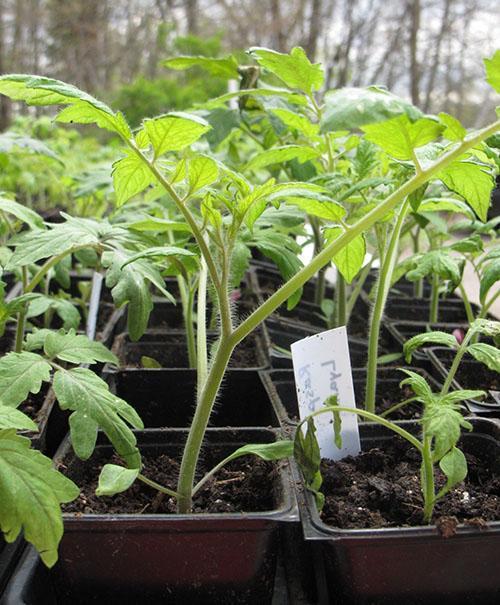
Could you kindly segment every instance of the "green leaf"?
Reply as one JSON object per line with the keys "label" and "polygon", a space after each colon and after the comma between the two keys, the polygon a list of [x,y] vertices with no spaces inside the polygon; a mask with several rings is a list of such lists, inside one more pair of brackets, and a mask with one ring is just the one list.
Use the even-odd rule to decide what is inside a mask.
{"label": "green leaf", "polygon": [[447,401],[445,398],[436,396],[430,404],[425,406],[422,423],[425,433],[434,440],[434,455],[435,459],[439,460],[451,449],[455,446],[459,439],[461,434],[461,427],[467,428],[471,425],[465,420],[460,412],[456,403]]}
{"label": "green leaf", "polygon": [[295,130],[303,134],[307,137],[314,137],[318,134],[319,128],[318,124],[313,124],[307,117],[299,114],[299,113],[291,111],[287,109],[279,108],[272,108],[270,111],[279,118],[281,122],[291,130]]}
{"label": "green leaf", "polygon": [[102,469],[99,478],[98,486],[95,492],[97,496],[111,496],[126,491],[135,482],[141,470],[138,468],[129,469],[124,467],[112,464],[106,464]]}
{"label": "green leaf", "polygon": [[280,440],[275,442],[264,444],[248,444],[241,447],[236,450],[224,460],[228,462],[242,456],[249,455],[255,455],[267,461],[279,460],[285,458],[292,457],[294,450],[294,443],[290,440]]}
{"label": "green leaf", "polygon": [[405,115],[385,121],[381,123],[365,125],[361,128],[366,134],[366,139],[374,143],[379,146],[390,155],[399,160],[408,160],[412,159],[414,150],[425,145],[438,138],[442,130],[442,125],[438,122],[432,119],[425,117],[413,122]]}
{"label": "green leaf", "polygon": [[37,431],[38,429],[36,423],[23,413],[15,408],[0,404],[0,429],[11,429]]}
{"label": "green leaf", "polygon": [[439,497],[440,497],[452,489],[456,485],[461,482],[466,478],[468,470],[465,456],[462,451],[455,447],[454,447],[442,457],[439,463],[440,468],[447,478],[447,482],[444,490],[440,490]]}
{"label": "green leaf", "polygon": [[302,163],[318,157],[320,155],[319,152],[311,147],[296,145],[289,145],[280,147],[274,147],[256,154],[247,165],[246,169],[251,170],[255,170],[266,167],[270,165],[279,164],[293,160],[296,160]]}
{"label": "green leaf", "polygon": [[451,141],[460,141],[464,139],[467,133],[466,130],[456,118],[446,113],[442,112],[438,114],[441,123],[445,126],[445,130],[443,132],[443,137]]}
{"label": "green leaf", "polygon": [[401,368],[399,369],[409,377],[401,381],[400,386],[406,385],[410,386],[419,400],[426,405],[433,401],[434,395],[427,381],[419,374],[411,370]]}
{"label": "green leaf", "polygon": [[61,332],[49,332],[44,341],[44,350],[47,356],[52,359],[57,357],[58,359],[75,364],[92,364],[98,362],[109,363],[119,365],[118,358],[101,343],[90,340],[86,335],[77,335],[73,329],[66,334]]}
{"label": "green leaf", "polygon": [[13,132],[0,133],[0,154],[8,154],[16,152],[20,154],[31,154],[42,155],[57,161],[58,162],[63,165],[64,164],[58,155],[53,152],[49,147],[39,140]]}
{"label": "green leaf", "polygon": [[12,99],[24,101],[29,105],[69,105],[74,107],[68,110],[63,110],[57,119],[81,123],[88,123],[95,122],[99,127],[114,131],[128,138],[130,132],[122,115],[114,113],[108,106],[86,93],[73,86],[57,80],[44,77],[21,74],[0,75],[0,93],[5,95]]}
{"label": "green leaf", "polygon": [[239,79],[238,68],[238,64],[236,60],[232,55],[224,58],[216,58],[201,56],[180,56],[174,58],[168,59],[162,62],[162,66],[176,70],[185,70],[194,67],[199,67],[205,70],[214,76],[227,79]]}
{"label": "green leaf", "polygon": [[[363,265],[366,252],[366,244],[363,234],[357,236],[349,242],[337,253],[333,257],[333,262],[347,283],[351,283],[361,269]],[[326,229],[324,231],[328,243],[332,242],[342,235],[345,231],[343,227],[338,226]]]}
{"label": "green leaf", "polygon": [[34,211],[29,208],[14,201],[0,196],[0,211],[3,212],[14,215],[16,218],[25,223],[32,229],[45,229],[43,219]]}
{"label": "green leaf", "polygon": [[136,154],[131,152],[123,158],[114,163],[112,173],[114,187],[116,196],[116,205],[120,207],[131,198],[140,193],[155,182],[155,177],[145,163]]}
{"label": "green leaf", "polygon": [[406,273],[407,279],[411,281],[417,281],[422,278],[428,276],[437,276],[444,280],[449,280],[454,287],[458,286],[462,279],[463,263],[452,257],[448,250],[444,249],[432,250],[415,258],[415,267]]}
{"label": "green leaf", "polygon": [[404,355],[407,362],[410,363],[414,351],[423,346],[425,346],[431,343],[446,346],[455,350],[458,346],[458,343],[455,337],[451,334],[440,331],[433,331],[420,334],[413,337],[404,343],[403,348]]}
{"label": "green leaf", "polygon": [[130,264],[126,264],[133,255],[127,251],[117,249],[112,252],[105,252],[102,256],[102,265],[107,268],[106,279],[106,286],[110,288],[115,305],[119,307],[128,304],[127,326],[132,340],[138,340],[146,330],[153,304],[148,282],[153,283],[155,287],[167,297],[171,299],[171,295],[164,289],[164,281],[160,273],[151,262],[141,259],[136,260]]}
{"label": "green leaf", "polygon": [[119,455],[123,458],[130,467],[140,467],[140,455],[136,445],[136,439],[133,433],[126,423],[137,429],[143,429],[143,423],[133,408],[120,398],[110,392],[107,384],[94,373],[87,368],[75,368],[70,370],[58,370],[55,374],[53,384],[55,394],[62,409],[68,409],[73,411],[70,420],[71,440],[75,452],[81,459],[88,459],[92,453],[95,446],[98,428],[103,430]]}
{"label": "green leaf", "polygon": [[306,54],[302,48],[298,47],[293,48],[289,54],[285,54],[264,48],[254,47],[249,50],[250,54],[254,56],[259,64],[283,81],[289,88],[301,90],[309,94],[322,87],[324,79],[323,69],[319,63],[311,64]]}
{"label": "green leaf", "polygon": [[345,209],[338,203],[332,200],[321,201],[312,199],[308,199],[297,197],[288,197],[286,202],[299,208],[309,215],[324,219],[332,222],[336,222],[342,219],[345,214]]}
{"label": "green leaf", "polygon": [[72,501],[79,495],[79,489],[75,484],[53,468],[51,459],[46,457],[36,450],[30,448],[31,440],[16,435],[14,430],[1,430],[0,435],[0,527],[7,542],[13,542],[23,529],[26,540],[34,545],[46,565],[52,567],[57,560],[57,548],[63,533],[63,525],[60,504]]}
{"label": "green leaf", "polygon": [[[474,399],[483,399],[486,395],[485,391],[477,390],[458,389],[440,397],[440,400],[445,402],[445,404],[454,404],[459,403],[463,401]],[[472,426],[467,428],[472,428]]]}
{"label": "green leaf", "polygon": [[416,107],[384,89],[373,86],[368,88],[358,88],[346,87],[338,90],[326,92],[324,100],[324,107],[321,125],[321,132],[348,130],[355,129],[365,125],[379,123],[398,116],[405,115],[412,121],[417,120],[423,116],[422,112]]}
{"label": "green leaf", "polygon": [[50,382],[51,365],[39,355],[29,352],[25,352],[19,353],[11,352],[0,358],[0,404],[12,407],[16,407],[27,399],[29,393],[35,394],[39,393],[43,382]]}
{"label": "green leaf", "polygon": [[479,164],[466,161],[455,161],[438,174],[438,178],[442,181],[447,188],[463,197],[473,210],[481,221],[485,222],[487,219],[487,214],[490,203],[490,194],[494,184],[493,180],[490,174],[484,170],[484,167]]}
{"label": "green leaf", "polygon": [[491,370],[500,373],[500,351],[495,347],[486,343],[477,343],[468,346],[467,351],[470,354],[478,361],[484,364]]}
{"label": "green leaf", "polygon": [[487,336],[496,337],[500,336],[500,321],[489,320],[483,319],[476,319],[470,326],[470,330],[474,333],[479,333],[483,334]]}
{"label": "green leaf", "polygon": [[303,474],[307,489],[315,495],[318,509],[321,510],[324,502],[324,497],[319,491],[322,484],[322,478],[320,470],[321,457],[319,445],[316,438],[316,429],[313,418],[308,417],[306,421],[307,428],[304,436],[301,427],[296,430],[294,442],[294,457]]}
{"label": "green leaf", "polygon": [[487,81],[492,87],[496,92],[500,93],[500,50],[496,50],[492,57],[484,59],[484,63],[487,77],[486,78]]}
{"label": "green leaf", "polygon": [[173,231],[174,232],[191,232],[190,226],[183,222],[155,217],[151,216],[139,221],[131,223],[129,227],[134,230],[142,232],[153,232],[160,233]]}
{"label": "green leaf", "polygon": [[475,216],[467,204],[459,200],[451,198],[429,198],[424,200],[419,204],[418,211],[419,213],[434,212],[452,212],[464,214],[472,219]]}
{"label": "green leaf", "polygon": [[148,356],[141,356],[140,362],[142,367],[144,368],[151,369],[157,369],[162,368],[162,366],[160,362],[153,358]]}
{"label": "green leaf", "polygon": [[218,179],[219,172],[217,163],[214,160],[207,156],[200,155],[190,160],[188,164],[188,174],[189,192],[192,194],[213,183]]}
{"label": "green leaf", "polygon": [[49,309],[53,309],[58,316],[63,320],[63,328],[66,330],[78,328],[81,321],[81,316],[78,310],[69,299],[56,298],[39,294],[35,294],[29,302],[28,311],[26,317],[29,319],[40,316]]}
{"label": "green leaf", "polygon": [[249,267],[251,258],[251,251],[245,243],[241,241],[236,241],[233,250],[231,261],[231,285],[235,287],[239,287],[243,278]]}
{"label": "green leaf", "polygon": [[181,150],[195,142],[205,133],[210,129],[210,125],[204,120],[198,116],[180,112],[173,112],[153,119],[145,119],[143,122],[143,130],[154,149],[155,157],[158,157],[169,151],[177,151]]}
{"label": "green leaf", "polygon": [[500,257],[491,261],[484,270],[481,277],[480,288],[480,302],[484,305],[488,293],[494,284],[495,285],[500,279]]}

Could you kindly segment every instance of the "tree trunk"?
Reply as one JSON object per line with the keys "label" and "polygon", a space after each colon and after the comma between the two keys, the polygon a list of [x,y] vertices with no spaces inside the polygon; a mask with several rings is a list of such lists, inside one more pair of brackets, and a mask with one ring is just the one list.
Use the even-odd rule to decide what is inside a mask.
{"label": "tree trunk", "polygon": [[420,99],[419,91],[420,77],[420,66],[419,66],[417,53],[418,47],[418,34],[420,26],[420,0],[409,0],[408,8],[410,19],[410,37],[409,41],[410,59],[410,91],[412,103],[418,106]]}

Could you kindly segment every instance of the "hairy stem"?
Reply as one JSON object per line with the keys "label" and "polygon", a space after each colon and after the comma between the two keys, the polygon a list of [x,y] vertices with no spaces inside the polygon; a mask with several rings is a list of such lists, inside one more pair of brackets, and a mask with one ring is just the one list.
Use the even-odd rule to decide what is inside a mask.
{"label": "hairy stem", "polygon": [[379,343],[381,323],[391,283],[394,270],[398,255],[398,248],[402,229],[409,207],[407,200],[400,209],[389,243],[385,258],[379,273],[376,289],[376,296],[369,329],[367,376],[365,402],[365,409],[371,412],[375,411],[376,388],[377,378]]}
{"label": "hairy stem", "polygon": [[[28,309],[28,303],[25,303],[22,310],[18,313],[17,320],[15,343],[15,352],[18,353],[22,352],[26,322],[26,317]],[[23,265],[22,270],[22,275],[23,293],[26,293],[27,288],[28,284],[28,274],[27,267]]]}
{"label": "hairy stem", "polygon": [[199,276],[198,291],[197,322],[197,333],[196,337],[197,347],[197,387],[199,393],[205,382],[207,375],[207,366],[208,368],[207,357],[206,310],[207,295],[207,265],[203,258],[201,259]]}
{"label": "hairy stem", "polygon": [[462,359],[465,354],[467,348],[474,334],[472,330],[469,329],[458,349],[456,353],[450,369],[443,385],[441,392],[441,397],[447,394],[452,383],[454,379]]}
{"label": "hairy stem", "polygon": [[424,508],[423,515],[425,523],[430,523],[434,509],[435,497],[435,490],[434,471],[432,459],[431,440],[428,436],[424,434],[423,441],[423,448],[421,453],[422,457],[422,475],[423,483],[422,487],[424,502]]}
{"label": "hairy stem", "polygon": [[336,327],[345,326],[347,323],[347,311],[346,288],[346,284],[345,280],[340,271],[337,271],[336,285],[335,289],[336,303],[335,307],[336,313]]}

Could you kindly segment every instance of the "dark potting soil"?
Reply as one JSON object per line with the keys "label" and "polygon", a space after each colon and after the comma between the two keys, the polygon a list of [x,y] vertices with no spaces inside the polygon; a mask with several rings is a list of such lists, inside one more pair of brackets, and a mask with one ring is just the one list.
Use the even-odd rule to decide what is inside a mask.
{"label": "dark potting soil", "polygon": [[[321,468],[323,483],[321,490],[326,496],[322,516],[323,521],[329,525],[345,529],[417,526],[423,524],[423,501],[420,489],[420,456],[413,447],[400,437],[388,439],[382,448],[375,447],[355,457],[350,456],[336,462],[322,459]],[[479,452],[471,453],[472,448],[468,447],[465,453],[469,470],[467,478],[436,504],[433,521],[442,532],[448,535],[454,532],[457,522],[483,527],[489,522],[500,520],[500,477],[498,473],[498,462],[494,463]],[[445,477],[438,468],[435,473],[437,490],[445,484]]]}
{"label": "dark potting soil", "polygon": [[[245,456],[229,463],[207,482],[194,499],[193,513],[224,513],[255,512],[271,510],[275,507],[275,488],[277,473],[276,467],[272,464],[254,456]],[[107,462],[123,464],[115,454],[111,460],[101,452],[94,454],[90,460],[83,462],[73,458],[58,468],[81,488],[80,496],[75,501],[64,506],[64,512],[71,512],[89,514],[170,514],[176,512],[174,500],[138,481],[126,492],[110,497],[96,497],[95,492],[101,467]],[[141,473],[145,476],[170,489],[176,489],[179,463],[166,454],[154,455],[142,454],[143,467]],[[228,453],[217,448],[211,448],[205,451],[202,466],[204,471],[211,468]]]}
{"label": "dark potting soil", "polygon": [[6,354],[14,349],[15,339],[9,335],[4,335],[4,336],[0,338],[0,355]]}
{"label": "dark potting soil", "polygon": [[[384,383],[377,388],[376,407],[376,413],[379,414],[383,413],[397,404],[415,396],[414,392],[406,385],[400,388],[398,384]],[[417,402],[412,402],[403,406],[386,417],[391,420],[404,420],[419,419],[422,414],[422,405]]]}

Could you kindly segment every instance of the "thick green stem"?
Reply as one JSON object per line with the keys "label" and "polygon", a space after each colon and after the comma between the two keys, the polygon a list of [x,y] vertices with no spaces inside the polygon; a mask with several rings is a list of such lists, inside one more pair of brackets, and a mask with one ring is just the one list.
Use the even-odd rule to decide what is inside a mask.
{"label": "thick green stem", "polygon": [[198,289],[197,324],[197,381],[198,393],[202,389],[207,377],[207,344],[206,321],[207,267],[205,261],[201,258]]}
{"label": "thick green stem", "polygon": [[[309,219],[313,233],[314,249],[314,255],[317,255],[321,250],[323,246],[323,238],[320,227],[319,220],[315,217],[310,216]],[[325,268],[323,268],[318,271],[315,288],[314,303],[320,306],[324,298],[325,288]]]}
{"label": "thick green stem", "polygon": [[336,313],[336,327],[345,326],[347,323],[347,311],[346,288],[346,283],[344,278],[338,270],[337,272],[335,293],[336,301],[335,309]]}
{"label": "thick green stem", "polygon": [[427,182],[434,176],[470,149],[500,129],[500,119],[492,124],[466,139],[427,168],[415,175],[349,228],[338,238],[328,245],[305,266],[271,296],[257,309],[246,318],[234,331],[230,338],[234,345],[242,340],[289,298],[292,294],[309,280],[341,250],[349,243],[359,235],[370,229],[375,223],[383,218],[411,193]]}
{"label": "thick green stem", "polygon": [[475,319],[474,313],[468,296],[466,291],[462,283],[459,284],[459,289],[464,305],[468,322],[471,324]]}
{"label": "thick green stem", "polygon": [[374,412],[375,408],[379,345],[380,331],[382,319],[388,294],[390,289],[393,274],[398,255],[398,250],[402,227],[409,208],[409,204],[407,200],[401,208],[389,242],[387,252],[379,273],[376,289],[376,296],[369,329],[367,376],[365,402],[365,407],[367,411]]}
{"label": "thick green stem", "polygon": [[196,469],[201,448],[206,430],[217,394],[234,347],[228,338],[221,337],[218,347],[203,388],[199,394],[195,413],[184,449],[177,489],[178,495],[177,508],[179,514],[190,512],[192,505],[192,494]]}
{"label": "thick green stem", "polygon": [[365,265],[356,279],[356,283],[350,294],[348,298],[346,313],[346,319],[348,323],[351,314],[353,309],[357,301],[369,274],[375,257],[372,257],[369,262]]}
{"label": "thick green stem", "polygon": [[431,289],[431,296],[429,312],[429,323],[432,324],[437,323],[438,319],[439,301],[439,277],[436,273],[432,276]]}
{"label": "thick green stem", "polygon": [[428,436],[424,434],[423,441],[422,458],[423,482],[423,486],[424,509],[423,513],[425,522],[430,523],[434,509],[435,497],[435,489],[434,472],[432,459],[431,440]]}
{"label": "thick green stem", "polygon": [[186,342],[188,354],[189,367],[195,369],[197,366],[196,343],[194,317],[193,319],[194,297],[196,291],[196,287],[190,287],[180,275],[178,280],[183,310],[184,323],[186,332]]}

